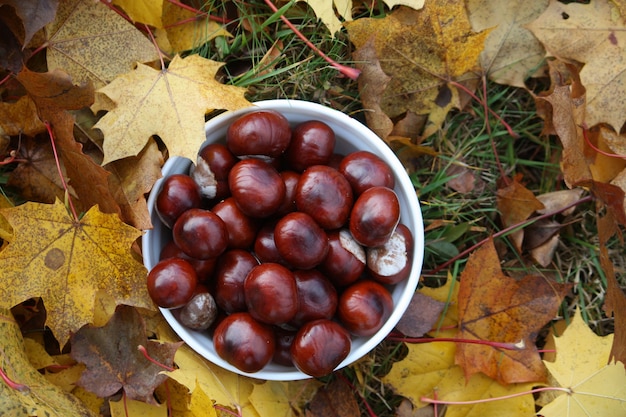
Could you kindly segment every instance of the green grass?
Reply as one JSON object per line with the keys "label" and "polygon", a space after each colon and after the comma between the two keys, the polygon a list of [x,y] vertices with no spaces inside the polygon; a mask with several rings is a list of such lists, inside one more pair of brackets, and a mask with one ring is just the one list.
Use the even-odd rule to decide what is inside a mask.
{"label": "green grass", "polygon": [[[468,258],[462,256],[448,268],[432,275],[428,272],[480,241],[502,229],[496,205],[496,193],[503,179],[520,175],[525,186],[537,195],[565,188],[559,165],[561,147],[557,138],[542,136],[543,121],[537,117],[532,94],[526,90],[488,83],[486,89],[487,106],[504,120],[519,137],[509,135],[503,124],[491,115],[486,116],[483,104],[475,101],[462,111],[451,111],[439,132],[421,140],[420,145],[431,149],[436,155],[411,155],[407,168],[420,198],[425,224],[434,227],[426,233],[426,248],[423,285],[440,285],[449,271],[457,278]],[[340,63],[350,65],[353,50],[344,32],[333,38],[305,4],[291,2],[278,13],[272,13],[262,0],[232,3],[238,6],[238,18],[228,27],[234,37],[209,42],[194,51],[208,58],[226,62],[222,76],[225,82],[248,88],[250,101],[277,98],[290,98],[314,101],[358,117],[362,114],[356,82],[343,77],[307,47],[280,20],[281,13],[287,17],[316,45]],[[533,262],[526,253],[518,254],[505,237],[498,240],[507,250],[503,257],[503,271],[514,277],[538,274],[574,284],[573,295],[564,302],[561,314],[568,318],[577,304],[592,328],[601,335],[612,332],[614,323],[601,312],[607,283],[599,263],[595,212],[592,204],[579,207],[569,216],[555,216],[555,220],[562,222],[561,240],[550,266],[542,267]],[[406,347],[393,343],[382,343],[363,361],[343,373],[354,386],[361,398],[362,415],[368,415],[364,400],[378,416],[392,416],[400,400],[383,385],[380,379],[406,352]],[[475,188],[466,194],[455,191],[448,182],[456,175],[450,169],[457,167],[469,170],[477,179]],[[615,237],[608,246],[622,285],[626,286],[624,247]],[[381,17],[388,10],[379,5],[374,8],[359,10],[363,17]],[[277,43],[282,43],[282,53],[269,61],[262,61],[268,50]],[[536,92],[547,89],[546,80],[531,81]],[[407,149],[400,148],[395,150],[401,158]],[[245,29],[240,23],[245,21],[249,23]]]}

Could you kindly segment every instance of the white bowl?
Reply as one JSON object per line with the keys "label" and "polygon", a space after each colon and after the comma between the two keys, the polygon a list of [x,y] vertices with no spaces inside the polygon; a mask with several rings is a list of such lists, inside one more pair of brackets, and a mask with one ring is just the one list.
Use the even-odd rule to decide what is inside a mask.
{"label": "white bowl", "polygon": [[[396,184],[395,189],[401,205],[401,222],[411,230],[414,238],[413,261],[411,273],[407,280],[389,287],[394,303],[394,310],[389,319],[377,333],[370,337],[353,337],[350,354],[338,365],[337,369],[345,367],[361,358],[378,345],[393,329],[405,311],[410,302],[418,284],[422,265],[424,248],[424,235],[422,215],[415,190],[403,166],[387,145],[375,134],[361,123],[340,112],[315,103],[295,100],[269,100],[255,103],[252,107],[224,113],[209,120],[205,127],[207,143],[224,141],[227,128],[235,120],[244,114],[260,109],[273,109],[283,114],[293,125],[312,119],[323,121],[333,129],[336,135],[336,152],[345,154],[358,150],[365,150],[375,153],[388,163],[394,172]],[[211,338],[207,333],[192,330],[181,325],[169,310],[161,309],[162,313],[175,332],[194,350],[211,362],[233,372],[259,379],[284,381],[311,378],[294,367],[288,367],[271,363],[258,372],[252,374],[243,372],[225,361],[217,355]],[[142,239],[144,265],[149,270],[158,262],[161,249],[168,242],[169,232],[159,219],[154,208],[156,195],[160,187],[162,178],[155,185],[147,201],[154,229],[146,231]],[[189,159],[178,157],[170,157],[162,169],[163,177],[178,173],[187,173],[191,164]]]}

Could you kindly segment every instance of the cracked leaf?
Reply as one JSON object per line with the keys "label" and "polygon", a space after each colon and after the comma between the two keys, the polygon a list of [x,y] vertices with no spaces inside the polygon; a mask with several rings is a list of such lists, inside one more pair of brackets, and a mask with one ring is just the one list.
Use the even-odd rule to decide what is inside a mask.
{"label": "cracked leaf", "polygon": [[121,222],[117,215],[102,213],[94,206],[77,223],[68,213],[64,205],[59,200],[54,204],[42,204],[29,202],[14,208],[0,210],[16,232],[14,239],[0,254],[0,267],[5,285],[0,289],[1,306],[7,308],[33,297],[43,297],[48,315],[47,323],[63,347],[71,332],[92,321],[95,297],[98,290],[104,290],[119,302],[151,309],[155,308],[145,286],[146,269],[133,257],[130,247],[142,232]]}
{"label": "cracked leaf", "polygon": [[199,147],[205,141],[204,122],[204,115],[214,109],[234,110],[252,105],[244,97],[245,89],[222,84],[215,80],[216,71],[224,64],[203,58],[197,55],[192,55],[185,58],[178,56],[174,58],[167,69],[159,71],[141,64],[133,71],[120,76],[108,85],[98,91],[104,93],[115,103],[115,107],[104,109],[110,111],[93,127],[102,130],[105,138],[103,146],[104,154],[103,165],[121,158],[138,155],[152,135],[158,135],[166,145],[170,156],[177,155],[195,161]]}

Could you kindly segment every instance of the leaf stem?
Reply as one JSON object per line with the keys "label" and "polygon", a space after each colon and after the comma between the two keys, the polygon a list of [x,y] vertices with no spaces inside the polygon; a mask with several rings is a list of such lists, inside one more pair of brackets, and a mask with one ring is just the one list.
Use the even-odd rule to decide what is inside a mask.
{"label": "leaf stem", "polygon": [[573,392],[570,388],[556,387],[541,387],[522,392],[496,397],[492,397],[484,399],[479,400],[461,401],[449,401],[433,399],[426,397],[421,397],[420,401],[431,404],[450,405],[472,405],[484,403],[509,399],[531,394],[547,391],[559,391],[564,392],[571,395]]}
{"label": "leaf stem", "polygon": [[411,343],[417,343],[446,342],[463,343],[485,345],[507,350],[515,350],[517,351],[524,350],[526,346],[523,340],[516,343],[506,342],[499,342],[476,339],[472,339],[437,337],[432,338],[426,337],[415,338],[403,336],[390,335],[385,339],[392,341]]}
{"label": "leaf stem", "polygon": [[589,146],[598,153],[608,157],[616,158],[621,159],[626,159],[626,155],[615,154],[607,152],[599,148],[591,142],[591,141],[588,137],[587,133],[588,129],[586,125],[584,125],[580,127],[582,127],[582,131],[583,137],[587,145]]}
{"label": "leaf stem", "polygon": [[18,391],[22,393],[26,393],[30,392],[30,388],[27,385],[15,382],[10,378],[8,376],[5,372],[3,368],[0,367],[0,377],[9,387]]}
{"label": "leaf stem", "polygon": [[45,125],[50,138],[53,154],[57,169],[67,200],[69,207],[75,221],[75,222],[79,222],[80,219],[74,206],[72,198],[70,194],[69,189],[62,171],[58,154],[56,147],[55,138],[53,130],[51,124],[47,121],[45,121]]}
{"label": "leaf stem", "polygon": [[169,366],[161,363],[156,360],[149,355],[146,349],[143,345],[139,345],[137,348],[143,355],[147,360],[156,365],[166,370],[171,372],[175,370],[175,368]]}
{"label": "leaf stem", "polygon": [[593,195],[588,195],[566,206],[550,212],[519,222],[497,232],[466,249],[447,261],[441,264],[434,269],[425,273],[430,274],[435,274],[476,249],[483,245],[491,239],[497,238],[507,234],[519,228],[522,228],[541,220],[545,219],[565,211],[576,206],[593,200]]}
{"label": "leaf stem", "polygon": [[[355,81],[359,76],[361,72],[360,70],[340,64],[328,56],[318,48],[297,29],[284,15],[280,15],[281,20],[312,50],[332,66],[346,76]],[[274,13],[278,13],[278,10],[271,0],[263,0]]]}

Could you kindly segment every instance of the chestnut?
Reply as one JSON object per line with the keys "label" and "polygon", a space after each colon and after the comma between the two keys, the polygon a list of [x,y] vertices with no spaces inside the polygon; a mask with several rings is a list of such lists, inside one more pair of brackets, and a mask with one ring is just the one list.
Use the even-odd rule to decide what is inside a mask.
{"label": "chestnut", "polygon": [[187,210],[193,208],[199,208],[202,202],[199,188],[195,181],[188,175],[180,174],[174,174],[164,179],[155,201],[155,207],[158,215],[161,220],[167,227],[171,228],[178,217]]}
{"label": "chestnut", "polygon": [[275,347],[275,338],[271,327],[257,321],[247,312],[239,312],[227,316],[216,326],[213,336],[213,341],[217,354],[227,362],[244,372],[253,373],[261,370],[273,358]]}
{"label": "chestnut", "polygon": [[286,215],[277,222],[274,231],[274,241],[279,254],[284,260],[294,267],[300,269],[309,269],[315,267],[326,257],[328,250],[328,239],[326,233],[315,221],[312,217],[305,213],[299,212],[293,212]]}
{"label": "chestnut", "polygon": [[214,258],[223,253],[228,244],[228,233],[224,222],[215,214],[207,210],[194,208],[186,211],[179,217],[173,227],[173,239],[176,245],[186,254],[191,257],[199,259],[207,259]]}
{"label": "chestnut", "polygon": [[276,214],[279,216],[283,216],[288,213],[293,212],[297,210],[295,199],[296,188],[301,175],[293,171],[288,170],[280,171],[280,175],[284,182],[286,187],[285,197],[283,201]]}
{"label": "chestnut", "polygon": [[256,236],[253,248],[254,254],[261,263],[278,263],[288,267],[288,264],[281,256],[276,247],[274,236],[275,222],[271,221],[262,225]]}
{"label": "chestnut", "polygon": [[182,324],[189,328],[196,330],[205,330],[209,329],[217,317],[218,309],[215,301],[213,297],[210,293],[204,291],[196,294],[181,308],[178,317]]}
{"label": "chestnut", "polygon": [[301,172],[307,168],[314,165],[328,165],[334,150],[335,144],[335,133],[326,123],[316,120],[309,120],[299,124],[293,129],[290,143],[285,153],[284,157],[288,165],[296,171]]}
{"label": "chestnut", "polygon": [[217,258],[202,259],[198,259],[190,257],[186,254],[171,240],[161,249],[159,260],[176,257],[183,258],[191,264],[196,272],[197,276],[199,282],[204,282],[210,280],[213,275],[217,261]]}
{"label": "chestnut", "polygon": [[291,346],[295,337],[296,331],[279,327],[274,327],[275,339],[275,352],[272,359],[273,362],[284,366],[293,366],[293,362],[291,356]]}
{"label": "chestnut", "polygon": [[228,173],[238,160],[228,149],[224,144],[217,143],[213,143],[202,148],[198,153],[196,165],[192,165],[190,171],[190,175],[199,186],[202,196],[207,199],[221,200],[229,195],[228,180]]}
{"label": "chestnut", "polygon": [[242,311],[247,310],[244,291],[244,282],[248,274],[258,263],[257,259],[248,251],[240,249],[233,249],[227,251],[220,257],[215,270],[215,287],[214,294],[216,302],[221,309],[227,313]]}
{"label": "chestnut", "polygon": [[331,282],[318,270],[312,269],[310,270],[297,270],[293,272],[296,283],[298,302],[298,309],[292,321],[293,325],[300,326],[309,321],[323,318],[332,319],[336,311],[338,300],[337,291]]}
{"label": "chestnut", "polygon": [[291,129],[288,121],[281,113],[271,110],[258,110],[242,116],[236,120],[228,127],[226,135],[226,143],[229,150],[236,156],[252,156],[263,157],[270,159],[279,157],[288,148],[291,138]]}
{"label": "chestnut", "polygon": [[242,212],[249,216],[256,218],[262,218],[267,217],[275,213],[281,205],[285,198],[286,188],[285,184],[278,172],[274,167],[263,161],[256,159],[247,159],[239,162],[230,170],[228,182],[230,190],[232,195]]}
{"label": "chestnut", "polygon": [[388,240],[398,224],[400,217],[400,206],[398,198],[394,191],[386,187],[372,187],[363,192],[357,199],[350,214],[349,229],[355,240],[362,245],[368,247],[373,247],[382,245]]}
{"label": "chestnut", "polygon": [[367,249],[367,268],[371,277],[377,281],[384,284],[395,284],[405,279],[409,276],[411,270],[412,260],[411,254],[413,246],[413,239],[411,231],[403,224],[399,224],[389,239],[384,245]]}
{"label": "chestnut", "polygon": [[190,263],[180,258],[168,258],[157,263],[148,274],[147,279],[147,289],[149,295],[156,305],[163,308],[178,308],[183,306],[190,300],[193,295],[197,285],[197,277],[195,271]]}
{"label": "chestnut", "polygon": [[292,320],[298,309],[298,300],[296,283],[292,272],[282,265],[273,263],[265,263],[256,266],[249,272],[244,282],[244,290],[245,300],[249,313],[257,320],[269,324],[279,325],[287,323]]}
{"label": "chestnut", "polygon": [[388,290],[380,284],[371,280],[361,280],[351,285],[343,291],[340,297],[337,312],[338,317],[343,326],[351,333],[357,336],[367,337],[372,335],[378,331],[384,324],[390,316],[393,310],[393,300]]}
{"label": "chestnut", "polygon": [[318,268],[338,287],[343,287],[348,285],[357,280],[366,268],[366,253],[363,247],[354,239],[349,230],[345,229],[335,230],[328,233],[329,250],[327,255]]}
{"label": "chestnut", "polygon": [[356,151],[344,157],[340,164],[338,169],[345,177],[351,185],[355,195],[359,195],[369,188],[376,186],[381,186],[393,189],[395,185],[395,180],[393,172],[387,163],[378,156],[368,151]]}
{"label": "chestnut", "polygon": [[353,203],[353,195],[351,187],[345,177],[332,167],[321,165],[316,165],[304,170],[297,185],[295,199],[298,210],[311,216],[323,228],[328,230],[340,228],[346,223]]}
{"label": "chestnut", "polygon": [[307,323],[300,328],[296,334],[291,346],[291,356],[294,364],[300,371],[314,377],[321,377],[329,374],[346,358],[350,351],[351,345],[351,340],[348,331],[336,322],[326,319],[319,319]]}
{"label": "chestnut", "polygon": [[225,224],[228,234],[228,247],[245,249],[251,247],[255,240],[258,229],[258,224],[254,219],[244,214],[236,203],[234,198],[230,197],[221,201],[214,206],[211,211],[220,217]]}

